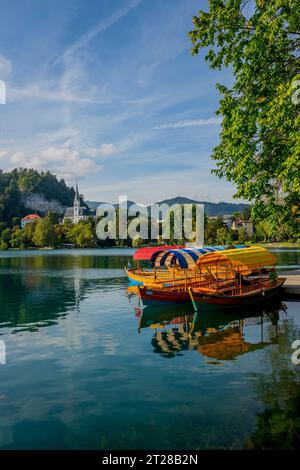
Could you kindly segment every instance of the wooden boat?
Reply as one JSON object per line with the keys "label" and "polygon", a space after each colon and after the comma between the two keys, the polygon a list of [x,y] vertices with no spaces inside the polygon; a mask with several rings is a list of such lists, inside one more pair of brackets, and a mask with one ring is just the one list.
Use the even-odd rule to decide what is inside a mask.
{"label": "wooden boat", "polygon": [[[189,288],[193,287],[198,288],[202,287],[202,289],[208,291],[216,289],[220,286],[220,281],[205,280],[200,282],[198,276],[197,279],[192,282],[187,282],[187,284],[178,283],[177,285],[163,286],[156,285],[150,286],[151,285],[137,286],[139,294],[144,306],[161,307],[169,306],[175,304],[183,304],[191,301]],[[229,280],[225,281],[222,281],[222,286],[229,286],[236,282],[235,280]]]}
{"label": "wooden boat", "polygon": [[[183,282],[185,278],[185,274],[180,269],[176,268],[161,270],[155,269],[150,270],[137,268],[135,269],[129,269],[125,267],[125,272],[131,285],[138,285],[142,286],[144,285],[153,286],[169,282],[174,284]],[[188,279],[190,279],[198,273],[194,270],[185,272],[188,274]]]}
{"label": "wooden boat", "polygon": [[208,309],[231,308],[245,306],[265,302],[277,294],[285,280],[284,278],[277,278],[274,267],[276,262],[276,257],[263,248],[257,247],[252,247],[241,250],[226,250],[220,252],[207,253],[197,260],[198,277],[191,281],[175,285],[147,286],[139,286],[139,294],[144,305],[151,306],[158,306],[183,303],[191,301],[195,310],[202,308]]}
{"label": "wooden boat", "polygon": [[[221,246],[206,247],[196,248],[181,248],[175,247],[143,248],[137,251],[134,256],[135,260],[149,260],[153,268],[149,269],[141,268],[131,268],[125,267],[125,271],[131,285],[145,285],[152,286],[159,285],[163,283],[168,283],[173,285],[183,283],[187,279],[191,283],[198,275],[196,264],[199,258],[207,253],[211,253],[217,251],[222,251],[227,247]],[[245,247],[240,245],[236,249],[241,249]]]}
{"label": "wooden boat", "polygon": [[206,292],[201,288],[191,288],[189,292],[193,306],[196,311],[203,309],[208,310],[213,309],[230,309],[251,306],[251,305],[265,303],[278,294],[286,278],[279,278],[275,280],[266,280],[250,286],[244,286],[242,287],[236,286],[229,289],[219,289],[215,292]]}

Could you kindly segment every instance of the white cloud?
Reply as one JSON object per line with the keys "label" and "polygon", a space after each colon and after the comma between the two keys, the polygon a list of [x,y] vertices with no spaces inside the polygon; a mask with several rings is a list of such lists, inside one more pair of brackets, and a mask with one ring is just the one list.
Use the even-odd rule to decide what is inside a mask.
{"label": "white cloud", "polygon": [[98,171],[102,168],[91,158],[87,158],[83,153],[71,147],[70,141],[60,146],[54,146],[44,149],[32,156],[30,156],[24,152],[21,151],[11,154],[7,160],[10,165],[10,168],[21,167],[33,168],[40,171],[44,170],[48,170],[56,174],[60,177],[68,179],[72,179],[90,174],[92,172]]}
{"label": "white cloud", "polygon": [[114,144],[110,143],[105,143],[101,145],[100,150],[101,155],[110,155],[114,154],[118,152],[118,150]]}
{"label": "white cloud", "polygon": [[70,86],[68,90],[60,88],[56,89],[52,86],[44,82],[42,83],[37,82],[29,85],[29,86],[21,88],[17,88],[11,87],[9,91],[10,91],[10,101],[17,101],[26,98],[33,98],[38,100],[51,101],[61,102],[66,103],[90,103],[94,102],[94,97],[87,93],[83,94],[82,92],[78,93],[74,93],[74,92]]}
{"label": "white cloud", "polygon": [[26,156],[24,152],[17,152],[13,154],[12,154],[9,159],[11,163],[15,164],[17,166],[23,166],[24,162],[25,162]]}
{"label": "white cloud", "polygon": [[1,159],[6,156],[8,155],[8,151],[6,150],[0,150],[0,159]]}
{"label": "white cloud", "polygon": [[119,153],[119,150],[117,146],[111,143],[104,143],[98,148],[92,147],[94,148],[89,148],[85,150],[85,154],[94,158],[102,156],[106,156],[113,155]]}
{"label": "white cloud", "polygon": [[12,62],[2,55],[0,55],[0,79],[4,79],[8,78],[11,73],[12,69]]}
{"label": "white cloud", "polygon": [[64,59],[68,58],[79,50],[84,47],[95,37],[99,34],[105,31],[116,23],[124,17],[133,9],[137,7],[143,0],[133,0],[127,7],[119,9],[118,11],[106,20],[102,21],[94,26],[91,30],[86,33],[76,42],[67,49],[63,55]]}
{"label": "white cloud", "polygon": [[212,117],[207,119],[184,120],[183,120],[172,123],[168,123],[153,127],[152,129],[154,130],[167,129],[182,128],[198,126],[215,125],[219,125],[221,122],[221,118]]}

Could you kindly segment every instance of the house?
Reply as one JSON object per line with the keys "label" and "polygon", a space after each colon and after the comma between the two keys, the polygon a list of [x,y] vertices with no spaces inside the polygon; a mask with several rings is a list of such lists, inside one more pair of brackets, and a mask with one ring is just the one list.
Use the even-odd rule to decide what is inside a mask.
{"label": "house", "polygon": [[233,219],[233,216],[229,214],[226,214],[222,216],[223,220],[223,221],[229,231],[232,227]]}
{"label": "house", "polygon": [[66,222],[68,220],[75,224],[77,224],[79,221],[88,219],[90,217],[95,217],[95,211],[92,210],[84,206],[81,206],[81,201],[79,192],[78,188],[78,184],[76,184],[76,188],[74,200],[73,207],[70,207],[66,208],[66,210],[64,214],[63,222]]}
{"label": "house", "polygon": [[253,227],[253,223],[249,221],[237,220],[233,220],[231,228],[234,231],[239,231],[243,229],[245,230],[246,234],[250,237],[253,235],[254,231]]}
{"label": "house", "polygon": [[31,223],[36,221],[41,218],[36,214],[29,214],[21,219],[21,227],[23,228],[29,223]]}

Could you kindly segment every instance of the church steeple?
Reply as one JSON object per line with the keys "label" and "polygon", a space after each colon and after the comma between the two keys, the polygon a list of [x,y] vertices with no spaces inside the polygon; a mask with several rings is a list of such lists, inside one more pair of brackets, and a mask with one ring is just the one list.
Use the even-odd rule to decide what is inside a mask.
{"label": "church steeple", "polygon": [[76,188],[74,200],[74,223],[78,223],[79,222],[80,210],[80,195],[78,189],[78,183],[76,180]]}

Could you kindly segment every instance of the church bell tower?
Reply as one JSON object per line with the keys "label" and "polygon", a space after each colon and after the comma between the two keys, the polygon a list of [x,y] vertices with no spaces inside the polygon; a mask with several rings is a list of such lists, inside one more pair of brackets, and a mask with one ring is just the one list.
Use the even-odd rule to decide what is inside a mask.
{"label": "church bell tower", "polygon": [[76,225],[79,221],[80,211],[80,197],[78,189],[78,184],[76,181],[76,190],[74,200],[74,222]]}

